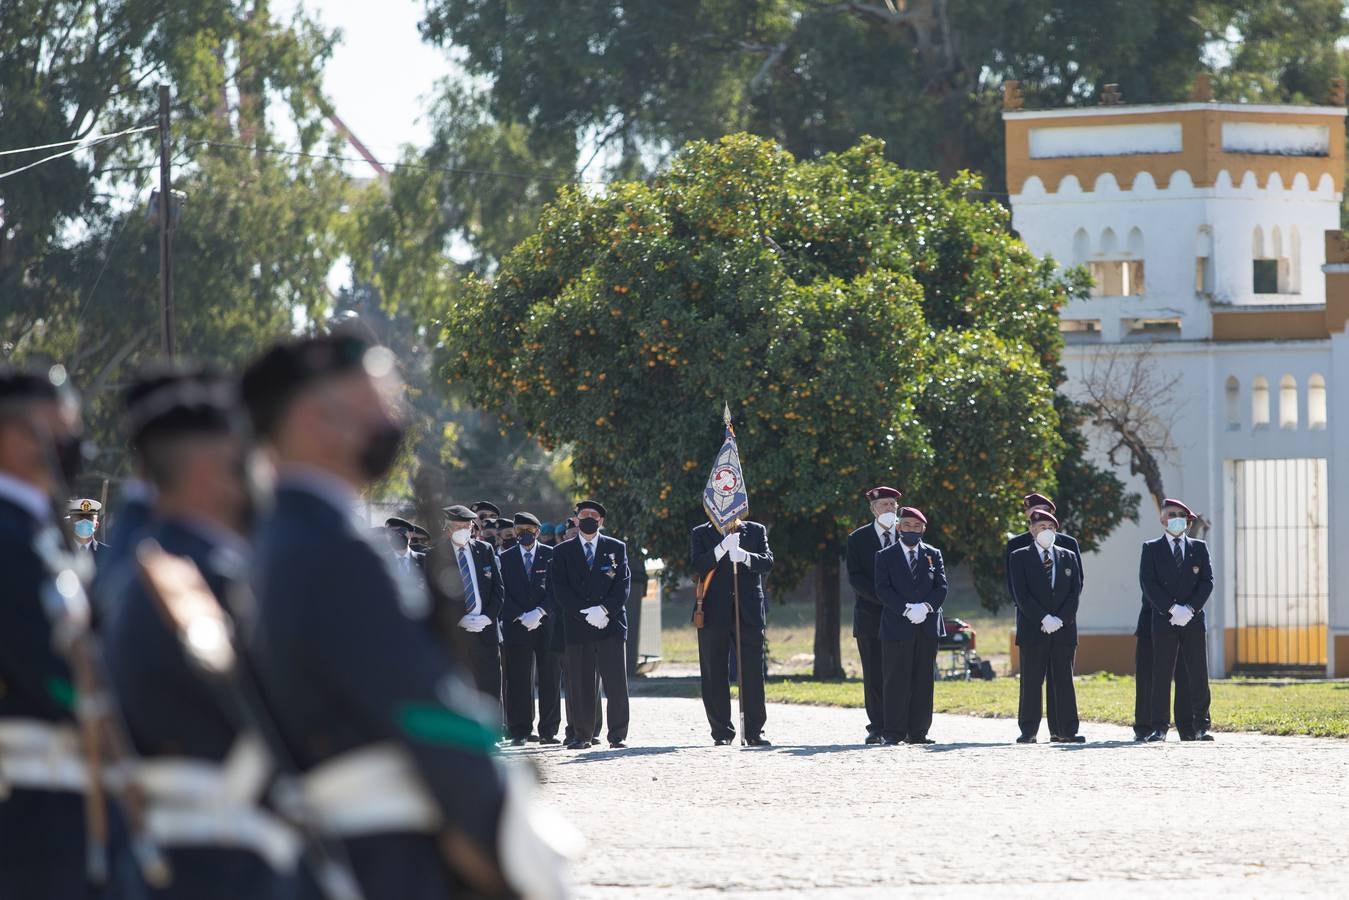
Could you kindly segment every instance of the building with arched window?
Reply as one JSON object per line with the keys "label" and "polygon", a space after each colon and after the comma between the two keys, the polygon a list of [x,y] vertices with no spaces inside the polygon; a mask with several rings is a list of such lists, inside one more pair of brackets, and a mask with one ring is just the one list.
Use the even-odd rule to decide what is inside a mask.
{"label": "building with arched window", "polygon": [[[1061,312],[1067,394],[1078,396],[1103,354],[1145,360],[1161,380],[1174,380],[1172,451],[1164,463],[1165,490],[1201,512],[1215,563],[1216,589],[1208,607],[1211,673],[1279,669],[1349,676],[1349,556],[1331,553],[1349,542],[1349,242],[1338,230],[1345,177],[1345,109],[1337,106],[1279,106],[1197,102],[1024,111],[1011,90],[1005,115],[1007,179],[1014,227],[1033,252],[1088,269],[1094,284],[1089,296],[1072,299]],[[1144,499],[1137,524],[1125,523],[1083,562],[1089,576],[1080,614],[1079,671],[1133,671],[1133,627],[1139,611],[1138,545],[1160,533],[1157,510],[1142,480],[1122,467],[1117,474]],[[1093,435],[1104,466],[1108,435]]]}

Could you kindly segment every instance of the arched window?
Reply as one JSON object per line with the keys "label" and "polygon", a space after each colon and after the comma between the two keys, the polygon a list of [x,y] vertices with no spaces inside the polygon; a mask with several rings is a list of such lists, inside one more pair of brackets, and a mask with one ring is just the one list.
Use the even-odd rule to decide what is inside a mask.
{"label": "arched window", "polygon": [[1325,381],[1322,375],[1312,374],[1308,381],[1307,403],[1308,409],[1308,426],[1312,429],[1325,429],[1327,425],[1327,398]]}
{"label": "arched window", "polygon": [[1252,407],[1252,428],[1267,428],[1270,421],[1270,403],[1269,388],[1267,380],[1264,376],[1257,376],[1252,383],[1251,403]]}
{"label": "arched window", "polygon": [[1228,376],[1225,385],[1227,430],[1238,430],[1241,424],[1240,401],[1240,388],[1238,379],[1234,376]]}
{"label": "arched window", "polygon": [[1280,427],[1284,429],[1296,429],[1298,425],[1298,396],[1296,380],[1290,375],[1285,375],[1280,379],[1279,410]]}
{"label": "arched window", "polygon": [[1277,225],[1270,230],[1267,241],[1262,227],[1258,226],[1254,229],[1252,243],[1252,286],[1254,294],[1284,294],[1295,293],[1293,269],[1290,258],[1286,253],[1282,232]]}
{"label": "arched window", "polygon": [[1288,262],[1288,273],[1287,293],[1297,294],[1301,293],[1301,268],[1300,233],[1297,226],[1292,226],[1289,231],[1287,246]]}
{"label": "arched window", "polygon": [[1214,275],[1213,238],[1212,229],[1206,225],[1199,228],[1196,243],[1195,258],[1195,290],[1197,294],[1210,295],[1214,294]]}
{"label": "arched window", "polygon": [[1075,233],[1073,240],[1073,261],[1075,265],[1084,265],[1088,263],[1090,254],[1090,240],[1087,231],[1083,228],[1078,228]]}
{"label": "arched window", "polygon": [[1144,294],[1143,234],[1136,226],[1128,232],[1125,249],[1121,250],[1116,233],[1108,227],[1102,232],[1099,249],[1088,266],[1093,279],[1092,295],[1100,297],[1140,296]]}

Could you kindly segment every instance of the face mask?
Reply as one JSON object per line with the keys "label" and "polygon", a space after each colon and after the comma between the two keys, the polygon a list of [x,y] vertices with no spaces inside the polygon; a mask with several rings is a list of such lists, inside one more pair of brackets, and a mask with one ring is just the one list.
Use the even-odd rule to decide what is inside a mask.
{"label": "face mask", "polygon": [[363,472],[370,481],[377,481],[385,476],[397,460],[403,437],[403,429],[395,424],[386,422],[371,432],[359,457],[359,463]]}
{"label": "face mask", "polygon": [[460,528],[451,532],[450,536],[453,543],[457,546],[463,546],[468,542],[470,535],[470,529],[466,528]]}
{"label": "face mask", "polygon": [[596,534],[600,529],[600,524],[598,520],[593,518],[584,518],[579,521],[578,526],[579,530],[584,534],[588,536]]}
{"label": "face mask", "polygon": [[1055,531],[1051,529],[1047,529],[1038,533],[1035,538],[1036,543],[1043,549],[1048,550],[1054,545],[1056,535]]}
{"label": "face mask", "polygon": [[74,534],[78,537],[84,539],[92,538],[96,530],[95,523],[91,520],[83,519],[75,522],[73,526]]}
{"label": "face mask", "polygon": [[1178,536],[1184,534],[1187,529],[1188,521],[1185,517],[1172,517],[1167,520],[1166,526],[1166,530],[1173,535]]}
{"label": "face mask", "polygon": [[391,546],[394,550],[400,553],[407,549],[409,545],[407,537],[399,533],[390,531],[388,534],[388,539]]}
{"label": "face mask", "polygon": [[527,548],[533,545],[536,539],[534,534],[529,532],[524,532],[517,538],[520,545]]}
{"label": "face mask", "polygon": [[500,542],[500,549],[504,550],[508,550],[515,546],[517,540],[513,538],[503,538]]}
{"label": "face mask", "polygon": [[915,547],[921,540],[922,535],[920,533],[908,532],[901,532],[899,536],[902,543],[909,547]]}
{"label": "face mask", "polygon": [[894,512],[885,512],[876,518],[882,528],[887,529],[892,528],[897,520],[897,514]]}

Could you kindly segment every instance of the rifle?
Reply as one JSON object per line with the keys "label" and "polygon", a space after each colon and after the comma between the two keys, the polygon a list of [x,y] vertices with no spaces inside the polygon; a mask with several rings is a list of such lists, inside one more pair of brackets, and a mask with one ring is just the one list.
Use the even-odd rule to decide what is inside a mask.
{"label": "rifle", "polygon": [[266,747],[278,776],[279,813],[302,835],[305,858],[322,894],[329,900],[364,900],[342,844],[325,836],[303,803],[297,781],[300,774],[248,669],[247,662],[236,646],[232,621],[192,560],[169,554],[150,539],[137,546],[136,559],[141,578],[157,608],[198,673],[230,699],[242,728],[258,735]]}

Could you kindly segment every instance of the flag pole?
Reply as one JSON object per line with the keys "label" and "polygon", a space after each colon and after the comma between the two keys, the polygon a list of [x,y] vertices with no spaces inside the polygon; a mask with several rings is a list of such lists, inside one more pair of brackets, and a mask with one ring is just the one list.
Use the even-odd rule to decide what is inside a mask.
{"label": "flag pole", "polygon": [[[737,663],[737,703],[739,715],[739,734],[741,747],[747,746],[745,724],[744,671],[745,661],[743,655],[740,594],[739,587],[738,564],[733,558],[732,564],[733,599],[735,630],[735,651]],[[728,429],[731,425],[731,416],[728,402],[724,408],[724,423]],[[737,518],[730,523],[731,531],[739,531],[741,521]]]}

